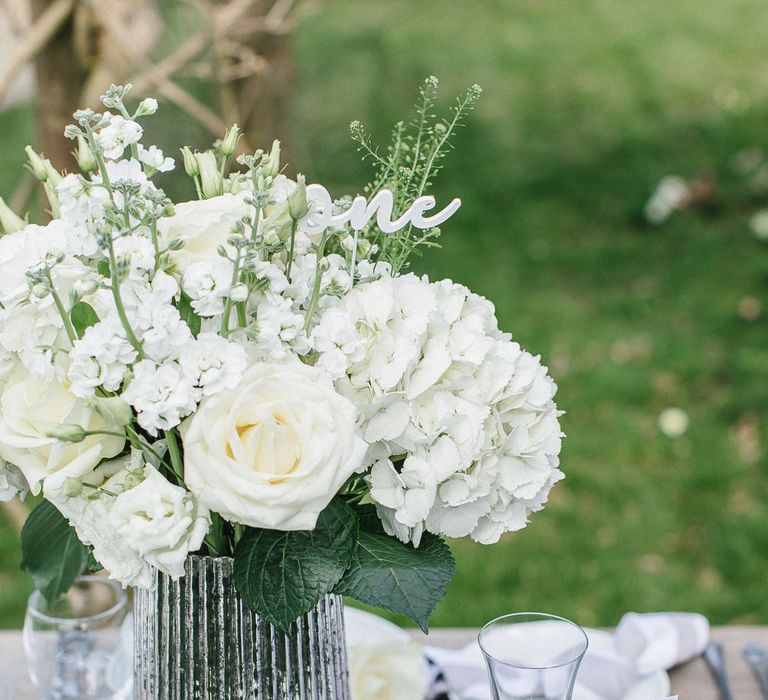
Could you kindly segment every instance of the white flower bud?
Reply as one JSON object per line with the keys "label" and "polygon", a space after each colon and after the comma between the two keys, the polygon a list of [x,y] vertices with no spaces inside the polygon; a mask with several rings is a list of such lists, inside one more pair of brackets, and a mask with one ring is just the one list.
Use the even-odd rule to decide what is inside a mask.
{"label": "white flower bud", "polygon": [[86,432],[82,426],[75,424],[62,424],[48,431],[47,436],[65,442],[70,442],[77,443],[82,441],[87,437]]}
{"label": "white flower bud", "polygon": [[263,161],[263,173],[265,177],[275,177],[279,174],[280,168],[280,141],[274,139],[270,153]]}
{"label": "white flower bud", "polygon": [[156,113],[158,109],[158,103],[156,99],[151,97],[149,98],[145,98],[139,105],[135,116],[139,117],[152,115]]}
{"label": "white flower bud", "polygon": [[50,292],[50,288],[47,283],[42,282],[34,284],[31,288],[31,294],[38,299],[42,299],[46,297]]}
{"label": "white flower bud", "polygon": [[236,123],[227,131],[224,138],[221,143],[221,151],[227,158],[236,152],[238,142],[240,135],[240,131]]}
{"label": "white flower bud", "polygon": [[70,498],[80,496],[83,490],[83,482],[72,477],[67,477],[64,481],[61,488],[61,492],[63,496]]}
{"label": "white flower bud", "polygon": [[229,295],[233,302],[237,303],[246,301],[248,297],[248,287],[244,284],[240,283],[232,287]]}
{"label": "white flower bud", "polygon": [[182,154],[185,171],[189,177],[196,177],[200,174],[198,163],[194,153],[186,146],[180,149]]}
{"label": "white flower bud", "polygon": [[128,403],[117,397],[96,397],[91,400],[93,409],[110,425],[123,426],[130,424],[133,419],[133,413]]}
{"label": "white flower bud", "polygon": [[92,151],[86,139],[81,135],[77,135],[77,150],[75,154],[78,164],[82,172],[89,173],[95,170],[97,166],[96,160]]}
{"label": "white flower bud", "polygon": [[291,218],[297,221],[304,217],[308,211],[308,206],[306,192],[306,182],[304,174],[298,174],[296,180],[296,186],[292,192],[288,195],[288,207]]}
{"label": "white flower bud", "polygon": [[0,196],[0,230],[7,234],[23,229],[27,225],[26,221],[14,213],[7,205],[4,200]]}
{"label": "white flower bud", "polygon": [[223,179],[214,153],[208,150],[207,152],[195,154],[201,180],[202,193],[205,198],[211,198],[223,194]]}
{"label": "white flower bud", "polygon": [[43,157],[34,151],[29,145],[24,148],[28,158],[28,163],[31,170],[37,179],[44,183],[48,178],[48,170],[45,164],[45,161]]}
{"label": "white flower bud", "polygon": [[98,289],[98,284],[95,280],[89,279],[79,279],[73,285],[73,292],[80,298],[93,293]]}

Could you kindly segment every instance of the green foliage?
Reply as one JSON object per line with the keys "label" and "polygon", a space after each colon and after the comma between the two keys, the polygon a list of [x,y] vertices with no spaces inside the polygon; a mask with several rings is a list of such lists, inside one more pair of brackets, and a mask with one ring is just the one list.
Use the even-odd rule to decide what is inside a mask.
{"label": "green foliage", "polygon": [[99,320],[98,315],[91,305],[83,301],[78,301],[71,307],[70,316],[73,327],[78,337],[82,338],[87,328],[96,324]]}
{"label": "green foliage", "polygon": [[[392,142],[383,154],[372,144],[372,139],[358,120],[350,124],[351,135],[364,159],[372,159],[375,169],[375,180],[365,187],[366,194],[374,194],[384,188],[391,190],[394,196],[393,219],[402,215],[417,198],[427,193],[442,165],[442,160],[452,148],[451,138],[464,119],[474,108],[481,93],[480,86],[474,85],[456,100],[447,117],[437,117],[435,111],[438,81],[433,75],[425,81],[420,90],[413,120],[409,123],[397,122],[392,133]],[[420,253],[419,248],[437,245],[435,239],[441,234],[438,228],[424,230],[416,229],[411,224],[392,234],[383,234],[373,221],[368,224],[364,236],[379,247],[378,259],[391,263],[395,272],[407,267],[409,256]]]}
{"label": "green foliage", "polygon": [[36,586],[50,604],[71,587],[77,577],[83,572],[89,561],[88,550],[79,540],[74,530],[52,503],[42,500],[28,517],[21,534],[22,558],[21,567],[31,574]]}
{"label": "green foliage", "polygon": [[337,586],[335,591],[367,605],[375,606],[406,617],[416,623],[423,631],[428,632],[428,618],[445,593],[446,588],[455,573],[455,564],[449,548],[440,538],[426,533],[418,548],[403,543],[388,535],[369,532],[361,532],[351,567]]}
{"label": "green foliage", "polygon": [[181,291],[180,298],[178,305],[181,317],[185,322],[189,328],[193,336],[196,337],[200,334],[202,320],[200,316],[196,314],[192,307],[190,297],[183,291]]}
{"label": "green foliage", "polygon": [[319,516],[315,530],[286,532],[250,528],[245,531],[235,550],[235,584],[247,605],[270,622],[286,632],[296,618],[310,611],[339,581],[350,563],[357,542],[358,526],[356,515],[344,501],[337,497]]}

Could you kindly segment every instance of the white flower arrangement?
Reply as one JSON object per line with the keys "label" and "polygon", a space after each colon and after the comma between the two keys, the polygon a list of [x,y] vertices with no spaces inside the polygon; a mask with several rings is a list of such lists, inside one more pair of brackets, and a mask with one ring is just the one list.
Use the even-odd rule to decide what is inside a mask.
{"label": "white flower arrangement", "polygon": [[[55,521],[63,538],[72,526],[82,545],[66,548],[70,582],[89,555],[125,585],[148,586],[152,566],[177,578],[189,553],[234,557],[238,587],[250,606],[283,628],[331,589],[425,622],[454,571],[450,554],[441,537],[470,537],[486,544],[524,526],[562,475],[557,465],[561,439],[554,383],[541,363],[498,329],[493,304],[458,284],[403,273],[411,251],[434,240],[438,225],[459,208],[458,199],[431,217],[435,201],[423,191],[452,131],[480,94],[473,87],[448,118],[409,136],[400,128],[395,139],[422,147],[407,171],[397,159],[409,149],[393,148],[379,171],[378,185],[388,187],[369,198],[332,201],[325,188],[281,175],[279,145],[236,159],[241,168],[225,174],[237,145],[237,127],[205,154],[182,149],[184,168],[194,181],[199,199],[174,205],[153,181],[174,165],[156,146],[144,146],[140,119],[158,110],[150,97],[131,115],[124,104],[129,87],[112,87],[102,99],[109,112],[79,111],[65,135],[78,141],[78,159],[85,172],[63,177],[31,150],[32,169],[45,183],[54,219],[44,227],[5,215],[13,225],[0,240],[0,499],[42,491],[47,500],[31,515],[22,540],[28,553]],[[57,595],[68,580],[48,581],[26,553],[25,562],[49,596]],[[275,585],[251,586],[253,581],[293,582],[305,595],[273,597]],[[428,115],[437,84],[431,78],[422,89],[422,111]],[[366,152],[374,151],[357,123],[352,134]],[[283,557],[273,560],[277,540]]]}

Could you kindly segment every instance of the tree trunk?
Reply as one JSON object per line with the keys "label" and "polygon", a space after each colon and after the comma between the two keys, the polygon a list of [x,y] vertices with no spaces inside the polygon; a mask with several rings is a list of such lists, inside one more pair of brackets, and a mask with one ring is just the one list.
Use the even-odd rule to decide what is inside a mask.
{"label": "tree trunk", "polygon": [[[74,164],[71,154],[73,146],[71,141],[64,138],[63,131],[66,125],[72,122],[72,113],[80,106],[79,99],[82,86],[86,78],[86,69],[81,63],[76,53],[73,38],[74,22],[71,16],[38,55],[35,61],[36,79],[36,107],[38,150],[45,154],[57,169],[73,170]],[[36,17],[50,5],[50,0],[31,0],[33,17]]]}

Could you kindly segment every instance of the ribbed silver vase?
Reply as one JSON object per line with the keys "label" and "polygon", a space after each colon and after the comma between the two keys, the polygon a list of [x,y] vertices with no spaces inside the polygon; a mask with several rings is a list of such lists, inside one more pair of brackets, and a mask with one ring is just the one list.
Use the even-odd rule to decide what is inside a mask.
{"label": "ribbed silver vase", "polygon": [[292,624],[289,636],[283,633],[247,608],[234,588],[233,559],[190,556],[187,561],[185,576],[176,581],[157,571],[151,589],[137,589],[134,600],[135,700],[350,700],[342,598],[329,594],[309,613]]}

